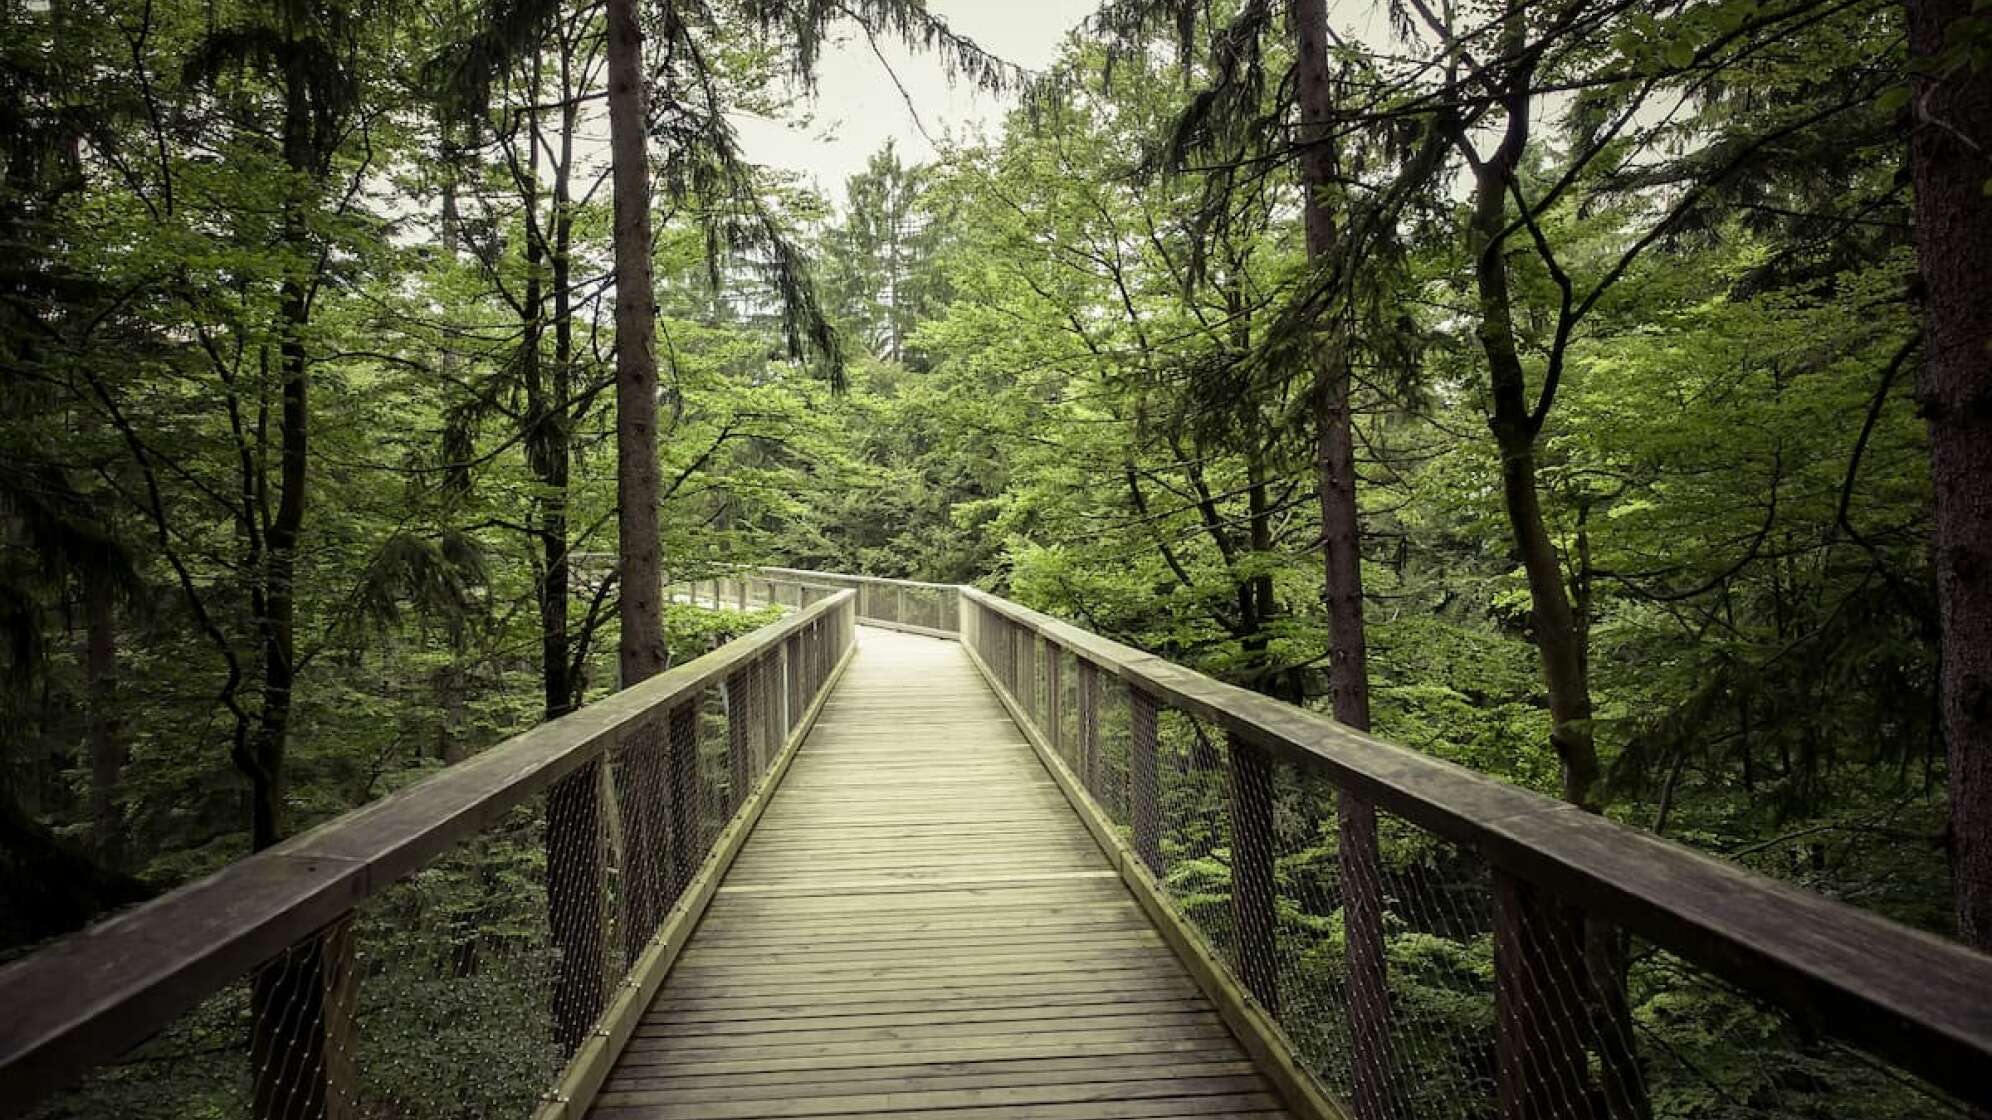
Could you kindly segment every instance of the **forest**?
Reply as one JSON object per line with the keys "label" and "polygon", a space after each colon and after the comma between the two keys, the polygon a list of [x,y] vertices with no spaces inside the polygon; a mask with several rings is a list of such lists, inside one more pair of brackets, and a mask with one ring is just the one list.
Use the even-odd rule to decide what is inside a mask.
{"label": "forest", "polygon": [[[1959,0],[1106,0],[1037,72],[987,52],[917,0],[3,0],[0,37],[0,960],[223,867],[745,633],[772,615],[677,603],[662,588],[763,564],[973,585],[1216,677],[1933,933],[1992,948],[1992,95],[1992,4]],[[988,135],[938,137],[932,159],[887,146],[836,191],[750,160],[735,121],[806,113],[825,50],[850,39],[901,44],[1009,107]],[[1910,1116],[1925,1108],[1758,1019],[1759,1046],[1716,1045],[1747,1014],[1723,998],[1657,991],[1637,1008],[1692,1072],[1654,1085],[1648,1116]],[[1333,855],[1335,803],[1284,802],[1321,845],[1282,856],[1282,876]],[[439,1115],[489,1115],[469,1074],[435,1093]],[[1385,825],[1380,859],[1400,871],[1436,857]],[[478,875],[527,874],[525,832]],[[1449,1113],[1441,1077],[1416,1113]],[[1391,959],[1441,951],[1406,934]]]}

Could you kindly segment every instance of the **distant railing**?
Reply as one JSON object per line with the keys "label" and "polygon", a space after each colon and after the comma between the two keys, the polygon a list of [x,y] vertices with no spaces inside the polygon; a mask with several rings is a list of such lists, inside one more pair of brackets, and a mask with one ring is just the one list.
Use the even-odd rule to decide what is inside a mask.
{"label": "distant railing", "polygon": [[253,1116],[257,1118],[575,1116],[586,1107],[782,774],[854,646],[857,595],[829,590],[788,615],[711,653],[524,733],[420,782],[0,969],[0,1116]]}
{"label": "distant railing", "polygon": [[956,585],[776,567],[737,568],[705,578],[680,581],[672,585],[673,598],[721,608],[745,609],[772,604],[798,605],[841,589],[857,593],[857,618],[872,625],[943,637],[957,637],[960,625],[960,587]]}

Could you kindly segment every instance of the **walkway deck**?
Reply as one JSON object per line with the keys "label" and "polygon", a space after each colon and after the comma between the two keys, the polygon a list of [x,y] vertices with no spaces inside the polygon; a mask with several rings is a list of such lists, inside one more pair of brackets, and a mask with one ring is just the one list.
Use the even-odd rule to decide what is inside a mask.
{"label": "walkway deck", "polygon": [[891,1115],[895,1120],[1067,1120],[1191,1116],[1284,1117],[1281,1105],[1136,905],[959,645],[941,640],[863,628],[858,654],[594,1106],[597,1120],[743,1120],[760,1117]]}

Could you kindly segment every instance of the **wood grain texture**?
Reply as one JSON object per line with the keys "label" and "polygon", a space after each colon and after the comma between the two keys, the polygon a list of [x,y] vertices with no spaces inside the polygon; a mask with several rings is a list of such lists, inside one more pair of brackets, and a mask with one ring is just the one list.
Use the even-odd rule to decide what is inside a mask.
{"label": "wood grain texture", "polygon": [[866,627],[859,652],[594,1104],[599,1120],[709,1120],[817,1116],[1045,1117],[1283,1116],[1278,1100],[1133,900],[1003,709],[955,643]]}

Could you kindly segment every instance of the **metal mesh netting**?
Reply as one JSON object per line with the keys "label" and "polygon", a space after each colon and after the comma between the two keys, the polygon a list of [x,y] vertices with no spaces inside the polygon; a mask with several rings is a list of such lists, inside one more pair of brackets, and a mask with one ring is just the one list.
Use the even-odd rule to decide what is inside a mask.
{"label": "metal mesh netting", "polygon": [[1833,1040],[1674,954],[1634,938],[1490,867],[1479,852],[1349,798],[1324,776],[1281,761],[1157,700],[990,609],[970,610],[965,636],[1041,737],[1148,867],[1170,905],[1225,963],[1235,982],[1276,1018],[1306,1070],[1355,1118],[1680,1118],[1964,1116],[1962,1105],[1894,1066]]}
{"label": "metal mesh netting", "polygon": [[633,969],[713,852],[716,841],[775,763],[806,703],[817,697],[853,636],[847,612],[833,610],[734,669],[726,678],[647,715],[611,747],[420,869],[376,893],[348,916],[200,1003],[147,1042],[36,1107],[35,1117],[474,1118],[529,1115],[555,1092],[570,1059],[591,1037],[606,1034],[603,1013],[637,982]]}

